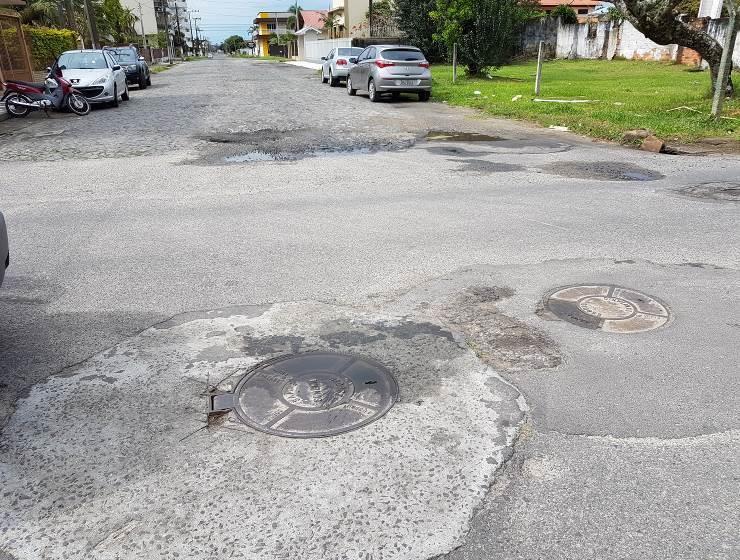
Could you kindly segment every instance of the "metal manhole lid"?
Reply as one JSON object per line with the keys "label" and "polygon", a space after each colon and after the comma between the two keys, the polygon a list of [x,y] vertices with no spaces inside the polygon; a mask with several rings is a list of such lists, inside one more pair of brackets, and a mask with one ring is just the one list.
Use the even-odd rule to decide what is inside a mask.
{"label": "metal manhole lid", "polygon": [[611,285],[581,285],[558,288],[546,297],[545,304],[548,310],[561,319],[582,327],[616,333],[637,333],[656,329],[666,324],[671,316],[666,306],[654,298],[634,290]]}
{"label": "metal manhole lid", "polygon": [[367,358],[342,353],[317,352],[283,356],[262,363],[249,371],[238,383],[232,393],[210,395],[210,410],[232,410],[241,422],[259,431],[284,437],[299,438],[329,437],[360,428],[382,417],[398,400],[398,385],[390,372],[379,364]]}

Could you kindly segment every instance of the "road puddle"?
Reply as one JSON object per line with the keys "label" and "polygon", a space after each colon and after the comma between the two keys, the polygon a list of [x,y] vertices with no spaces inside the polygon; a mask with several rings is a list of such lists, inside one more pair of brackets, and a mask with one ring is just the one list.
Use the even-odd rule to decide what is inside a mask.
{"label": "road puddle", "polygon": [[571,161],[563,161],[544,165],[541,169],[547,173],[569,178],[602,180],[607,181],[652,181],[662,179],[666,177],[659,172],[623,162],[593,162]]}

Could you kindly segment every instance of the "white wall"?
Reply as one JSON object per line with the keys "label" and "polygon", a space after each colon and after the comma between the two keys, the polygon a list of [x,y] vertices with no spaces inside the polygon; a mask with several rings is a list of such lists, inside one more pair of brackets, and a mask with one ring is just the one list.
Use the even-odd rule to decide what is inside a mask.
{"label": "white wall", "polygon": [[302,59],[309,62],[320,62],[321,57],[325,56],[334,48],[343,48],[352,46],[351,39],[347,38],[341,39],[326,39],[312,40],[308,37],[306,37],[304,43],[304,55]]}
{"label": "white wall", "polygon": [[[122,7],[131,9],[136,17],[142,19],[144,24],[144,33],[147,35],[155,35],[158,31],[156,17],[153,0],[121,0]],[[134,27],[137,34],[140,35],[142,30],[141,21],[137,21]],[[139,5],[142,7],[140,12]]]}

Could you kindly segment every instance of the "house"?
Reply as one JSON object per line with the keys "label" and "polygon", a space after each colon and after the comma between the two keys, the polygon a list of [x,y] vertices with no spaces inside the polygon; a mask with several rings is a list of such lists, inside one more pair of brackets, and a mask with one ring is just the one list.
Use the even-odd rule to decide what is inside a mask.
{"label": "house", "polygon": [[158,34],[158,27],[154,0],[120,0],[122,6],[131,10],[137,18],[134,28],[138,35],[142,35],[142,23],[143,25],[143,34],[149,36]]}
{"label": "house", "polygon": [[301,10],[299,20],[302,27],[296,32],[297,40],[298,58],[305,61],[306,55],[306,43],[312,43],[320,39],[328,37],[328,30],[324,27],[328,12],[323,10]]}
{"label": "house", "polygon": [[352,37],[356,30],[362,29],[364,23],[366,27],[366,17],[369,7],[369,0],[331,0],[331,7],[328,11],[329,15],[334,16],[335,26],[331,29],[329,34],[330,38],[341,38]]}
{"label": "house", "polygon": [[573,8],[578,15],[584,15],[593,11],[598,5],[603,4],[603,0],[539,0],[540,7],[545,12],[550,12],[558,6],[563,4]]}
{"label": "house", "polygon": [[329,38],[339,38],[346,37],[346,32],[344,12],[344,8],[345,0],[331,0],[331,6],[328,12],[328,16],[332,18],[333,26],[328,30]]}
{"label": "house", "polygon": [[260,12],[253,22],[255,26],[255,30],[253,33],[253,39],[256,44],[255,50],[255,54],[259,56],[285,56],[285,48],[278,45],[270,45],[270,37],[274,34],[284,34],[288,32],[293,32],[296,30],[288,28],[288,20],[294,15],[290,12]]}

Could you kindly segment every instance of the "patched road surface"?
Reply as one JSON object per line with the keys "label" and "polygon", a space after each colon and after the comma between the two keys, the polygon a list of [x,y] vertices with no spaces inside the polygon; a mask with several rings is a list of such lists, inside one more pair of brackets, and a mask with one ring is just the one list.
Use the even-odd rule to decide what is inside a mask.
{"label": "patched road surface", "polygon": [[665,559],[729,559],[738,557],[738,364],[740,360],[740,203],[737,196],[740,160],[732,156],[688,157],[649,154],[409,98],[376,104],[321,83],[315,72],[273,62],[216,59],[187,63],[153,77],[154,85],[117,109],[96,109],[86,118],[58,116],[0,123],[0,208],[8,222],[12,259],[0,297],[0,560],[221,558],[313,560]]}

